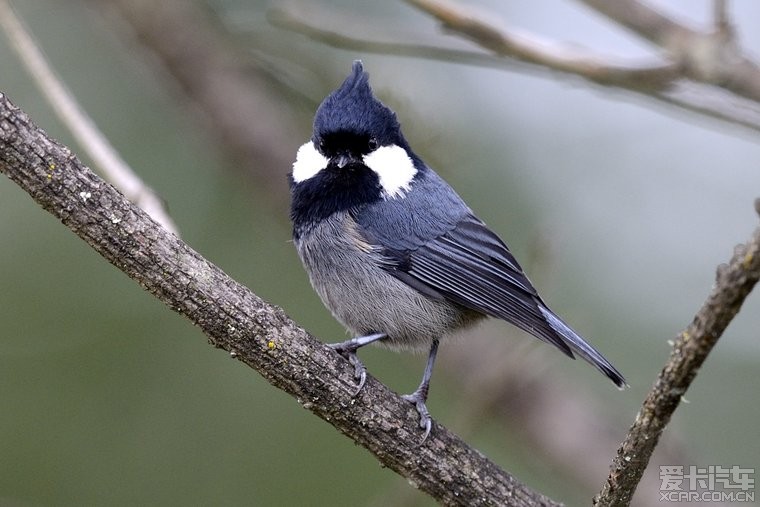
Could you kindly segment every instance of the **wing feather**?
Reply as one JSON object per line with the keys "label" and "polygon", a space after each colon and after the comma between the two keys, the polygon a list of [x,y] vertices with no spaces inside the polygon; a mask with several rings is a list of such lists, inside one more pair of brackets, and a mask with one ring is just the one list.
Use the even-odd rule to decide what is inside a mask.
{"label": "wing feather", "polygon": [[505,320],[538,337],[556,346],[568,356],[573,357],[572,350],[549,324],[541,309],[543,304],[536,291],[504,243],[481,221],[469,213],[453,229],[407,253],[402,272],[433,289],[448,299],[468,308]]}

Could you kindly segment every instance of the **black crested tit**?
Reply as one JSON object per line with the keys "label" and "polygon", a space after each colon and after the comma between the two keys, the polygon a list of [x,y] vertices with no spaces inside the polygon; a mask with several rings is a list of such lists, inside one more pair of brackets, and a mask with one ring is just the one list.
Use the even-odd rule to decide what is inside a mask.
{"label": "black crested tit", "polygon": [[361,62],[357,60],[343,84],[323,101],[315,115],[312,138],[299,149],[289,177],[294,242],[313,286],[327,308],[356,337],[332,346],[354,364],[359,393],[367,374],[355,351],[374,341],[394,349],[430,349],[427,364],[420,386],[405,398],[416,405],[425,439],[431,430],[431,420],[425,404],[433,366],[440,339],[488,316],[503,319],[555,347],[571,358],[577,353],[620,387],[626,386],[624,378],[614,366],[547,307],[503,241],[476,216],[455,191],[413,152],[401,131],[395,113],[374,97]]}

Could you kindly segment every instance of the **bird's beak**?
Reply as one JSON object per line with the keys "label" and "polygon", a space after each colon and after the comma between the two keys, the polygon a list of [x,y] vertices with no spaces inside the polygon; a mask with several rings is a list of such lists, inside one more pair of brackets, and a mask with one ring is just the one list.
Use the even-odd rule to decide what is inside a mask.
{"label": "bird's beak", "polygon": [[343,154],[339,155],[335,158],[335,164],[336,164],[338,168],[342,169],[347,165],[350,163],[351,159],[348,155]]}
{"label": "bird's beak", "polygon": [[342,169],[353,162],[354,158],[347,154],[340,154],[333,159],[334,163],[336,164],[338,168]]}

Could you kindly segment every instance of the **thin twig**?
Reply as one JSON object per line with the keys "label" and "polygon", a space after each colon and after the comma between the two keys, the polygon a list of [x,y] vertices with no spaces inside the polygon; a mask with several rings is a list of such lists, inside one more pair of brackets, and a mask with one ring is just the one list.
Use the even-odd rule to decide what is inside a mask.
{"label": "thin twig", "polygon": [[449,31],[459,33],[496,54],[516,59],[528,63],[544,66],[559,71],[578,75],[596,83],[607,86],[621,86],[633,89],[661,89],[678,77],[678,68],[672,64],[661,59],[650,59],[644,62],[616,62],[610,57],[605,57],[543,40],[532,34],[508,31],[462,7],[442,0],[405,0],[411,5],[435,17]]}
{"label": "thin twig", "polygon": [[265,302],[157,224],[113,187],[89,170],[64,146],[51,139],[0,92],[0,170],[21,187],[46,210],[55,216],[105,258],[174,310],[187,318],[204,332],[212,345],[223,349],[257,371],[273,385],[291,394],[305,407],[375,455],[380,462],[445,505],[481,505],[554,506],[558,504],[527,487],[436,422],[424,445],[420,445],[417,413],[411,405],[370,376],[360,394],[354,398],[353,367],[333,350],[316,340],[285,315],[281,309]]}
{"label": "thin twig", "polygon": [[714,23],[716,31],[721,31],[726,30],[730,26],[730,22],[728,12],[727,0],[714,0],[713,11]]}
{"label": "thin twig", "polygon": [[267,11],[267,18],[273,26],[300,34],[329,46],[344,49],[379,54],[418,58],[482,67],[501,68],[514,66],[511,61],[495,55],[476,51],[447,48],[432,45],[368,40],[363,38],[353,37],[334,30],[326,29],[323,25],[315,23],[312,16],[305,17],[302,9],[291,9],[280,6]]}
{"label": "thin twig", "polygon": [[169,231],[178,234],[178,229],[166,211],[161,200],[154,191],[143,182],[122,158],[79,104],[47,62],[44,55],[6,0],[0,0],[0,23],[11,44],[36,84],[59,118],[68,128],[78,143],[83,148],[106,179]]}
{"label": "thin twig", "polygon": [[[645,400],[615,458],[608,478],[602,490],[594,499],[595,505],[607,507],[629,505],[638,484],[661,435],[704,361],[728,325],[739,311],[744,301],[760,278],[760,228],[757,228],[747,243],[738,245],[729,264],[720,266],[717,272],[716,283],[711,293],[688,327],[680,334],[674,344],[670,357]],[[755,203],[756,210],[760,215],[760,198]]]}

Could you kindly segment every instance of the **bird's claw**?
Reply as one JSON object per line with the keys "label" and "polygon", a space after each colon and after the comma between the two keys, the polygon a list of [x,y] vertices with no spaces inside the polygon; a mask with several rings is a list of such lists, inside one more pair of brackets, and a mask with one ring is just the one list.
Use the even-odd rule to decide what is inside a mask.
{"label": "bird's claw", "polygon": [[414,404],[417,411],[420,417],[419,426],[420,428],[425,430],[421,442],[420,440],[420,445],[424,444],[430,433],[432,428],[432,421],[425,403],[426,399],[421,392],[415,391],[414,393],[402,396],[402,398]]}
{"label": "bird's claw", "polygon": [[364,386],[367,377],[366,368],[358,357],[357,352],[359,348],[387,337],[385,333],[377,333],[368,335],[356,337],[340,343],[328,344],[329,347],[336,351],[345,358],[354,366],[354,377],[358,381],[358,385],[355,391],[352,395],[353,397],[357,396]]}
{"label": "bird's claw", "polygon": [[367,377],[366,368],[358,357],[356,350],[359,348],[348,344],[344,343],[330,344],[328,345],[335,350],[349,361],[354,367],[354,377],[358,382],[358,384],[351,397],[357,396],[364,386]]}

